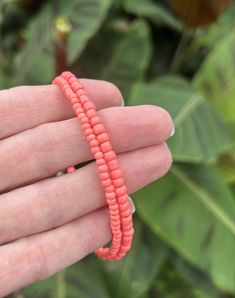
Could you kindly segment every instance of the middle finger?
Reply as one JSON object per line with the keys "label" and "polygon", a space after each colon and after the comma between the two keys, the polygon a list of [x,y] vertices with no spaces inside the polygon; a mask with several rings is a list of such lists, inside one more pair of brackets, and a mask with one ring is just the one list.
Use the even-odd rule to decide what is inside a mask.
{"label": "middle finger", "polygon": [[[62,177],[51,178],[32,185],[15,190],[1,196],[0,203],[0,244],[1,244],[29,235],[51,229],[98,209],[106,204],[104,193],[99,178],[95,163],[91,163],[72,174],[69,174]],[[166,145],[162,143],[160,145],[149,147],[126,153],[120,154],[119,159],[124,172],[128,193],[132,193],[140,188],[165,174],[171,165],[171,155],[169,150]]]}
{"label": "middle finger", "polygon": [[[89,147],[78,120],[76,118],[58,122],[44,124],[38,127],[18,134],[1,141],[0,146],[0,192],[5,192],[22,185],[28,184],[51,176],[69,166],[87,161],[92,158]],[[167,112],[159,107],[151,106],[139,106],[135,107],[117,107],[101,110],[99,113],[104,122],[111,139],[114,149],[117,153],[129,151],[161,143],[167,139],[170,135],[172,130],[172,122],[171,118]]]}

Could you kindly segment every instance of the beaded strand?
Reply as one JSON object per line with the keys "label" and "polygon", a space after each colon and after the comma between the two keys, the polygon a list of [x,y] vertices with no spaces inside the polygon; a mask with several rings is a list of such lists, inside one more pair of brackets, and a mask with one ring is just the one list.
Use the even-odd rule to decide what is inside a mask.
{"label": "beaded strand", "polygon": [[[81,124],[83,131],[90,146],[90,150],[94,156],[99,172],[100,180],[105,192],[105,195],[109,209],[112,235],[112,242],[111,247],[99,248],[94,251],[101,258],[107,260],[118,260],[125,256],[129,249],[130,249],[134,232],[132,221],[132,213],[130,204],[128,198],[127,190],[123,176],[123,173],[119,165],[116,154],[113,150],[110,140],[101,119],[97,113],[95,104],[90,100],[86,93],[82,84],[72,73],[67,71],[54,79],[53,83],[59,86],[69,100]],[[76,169],[72,166],[67,169],[67,173],[72,173]]]}

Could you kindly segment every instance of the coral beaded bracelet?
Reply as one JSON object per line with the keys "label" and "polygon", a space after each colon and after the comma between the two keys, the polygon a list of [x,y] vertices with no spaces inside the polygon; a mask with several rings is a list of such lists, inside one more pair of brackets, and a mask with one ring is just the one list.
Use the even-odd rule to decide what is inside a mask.
{"label": "coral beaded bracelet", "polygon": [[[109,137],[101,120],[97,113],[95,104],[90,100],[86,94],[83,86],[79,80],[71,72],[63,72],[62,74],[54,79],[53,83],[59,86],[69,100],[81,124],[83,131],[90,146],[90,150],[94,156],[99,172],[100,180],[105,192],[105,195],[109,209],[112,235],[112,242],[111,247],[99,248],[94,252],[101,258],[107,260],[118,260],[125,256],[129,249],[130,249],[134,232],[132,220],[132,213],[123,176],[123,173],[120,167],[115,153],[112,148]],[[76,169],[73,167],[68,167],[67,174],[72,172]]]}

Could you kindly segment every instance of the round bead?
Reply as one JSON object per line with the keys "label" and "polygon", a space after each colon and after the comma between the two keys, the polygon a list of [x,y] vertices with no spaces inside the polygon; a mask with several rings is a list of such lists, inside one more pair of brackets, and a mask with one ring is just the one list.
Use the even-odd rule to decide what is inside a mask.
{"label": "round bead", "polygon": [[113,179],[112,182],[113,180],[113,185],[117,188],[122,186],[123,184],[124,186],[124,179],[123,178],[119,178],[117,179]]}
{"label": "round bead", "polygon": [[86,137],[88,138],[86,138],[88,142],[92,142],[91,141],[96,139],[95,135],[93,133],[88,136]]}
{"label": "round bead", "polygon": [[109,199],[115,199],[116,201],[116,196],[115,192],[109,192],[111,193],[106,193],[106,198]]}
{"label": "round bead", "polygon": [[119,169],[119,164],[117,159],[116,159],[109,161],[108,164],[109,169],[112,171]]}
{"label": "round bead", "polygon": [[112,150],[112,147],[110,142],[108,141],[106,142],[105,142],[100,145],[101,151],[105,153]]}
{"label": "round bead", "polygon": [[102,158],[100,158],[96,160],[96,165],[99,166],[106,165],[106,161]]}
{"label": "round bead", "polygon": [[119,204],[122,204],[128,201],[128,197],[127,194],[123,194],[125,195],[117,196],[117,200]]}
{"label": "round bead", "polygon": [[[83,105],[83,109],[84,108],[84,104],[90,101],[88,97],[84,94],[85,95],[81,95],[79,98],[80,103]],[[84,111],[86,111],[85,108]]]}
{"label": "round bead", "polygon": [[72,104],[72,105],[78,103],[78,99],[76,95],[72,95],[74,96],[71,96],[70,100]]}
{"label": "round bead", "polygon": [[[85,123],[83,124],[82,125],[82,129],[85,130],[90,128],[90,124],[89,123]],[[98,143],[98,142],[97,141],[97,143]]]}
{"label": "round bead", "polygon": [[122,186],[116,189],[116,194],[119,196],[126,194],[126,189],[125,185]]}
{"label": "round bead", "polygon": [[105,190],[107,193],[112,192],[116,189],[113,187],[115,186],[111,185],[107,187],[106,186]]}
{"label": "round bead", "polygon": [[[84,111],[88,112],[86,111],[90,110],[94,110],[95,111],[96,110],[96,106],[89,100],[87,101],[83,104],[83,107]],[[82,95],[80,99],[84,98],[85,95]]]}
{"label": "round bead", "polygon": [[105,132],[99,135],[97,135],[97,139],[100,144],[102,144],[104,142],[109,141],[109,137],[107,133]]}
{"label": "round bead", "polygon": [[[76,114],[77,115],[81,113],[84,113],[82,108],[80,107],[76,107],[78,108],[74,109]],[[76,104],[75,103],[75,105],[76,105]]]}
{"label": "round bead", "polygon": [[100,152],[100,150],[98,146],[95,146],[91,148],[92,155],[93,154],[97,154],[95,153]]}
{"label": "round bead", "polygon": [[104,153],[104,156],[105,160],[110,161],[114,160],[115,158],[116,160],[116,155],[114,151],[112,149],[111,151]]}
{"label": "round bead", "polygon": [[103,187],[107,187],[113,184],[112,183],[112,182],[110,178],[109,178],[105,180],[102,180],[101,182]]}
{"label": "round bead", "polygon": [[91,120],[94,116],[95,118],[96,112],[96,111],[92,109],[91,109],[87,111],[86,110],[86,114],[89,119],[90,119],[90,124],[91,122]]}
{"label": "round bead", "polygon": [[84,117],[86,117],[87,118],[85,113],[81,112],[83,113],[80,113],[76,116],[80,119],[79,120]]}
{"label": "round bead", "polygon": [[100,173],[99,175],[101,180],[105,180],[109,178],[109,173],[105,172],[107,173]]}
{"label": "round bead", "polygon": [[113,171],[110,172],[110,177],[113,179],[117,179],[123,177],[123,174],[120,168],[118,169],[117,169]]}
{"label": "round bead", "polygon": [[[89,119],[85,116],[80,119],[81,123],[89,123]],[[93,130],[90,131],[93,132]]]}
{"label": "round bead", "polygon": [[104,133],[105,129],[103,125],[101,124],[96,124],[98,125],[94,125],[93,128],[95,134],[98,135]]}
{"label": "round bead", "polygon": [[79,97],[83,95],[85,95],[85,93],[84,89],[80,89],[76,91],[76,95]]}
{"label": "round bead", "polygon": [[97,116],[92,117],[90,120],[90,124],[93,126],[97,124],[101,124],[102,122],[100,118],[96,115]]}
{"label": "round bead", "polygon": [[[98,167],[100,173],[107,172],[108,172],[108,166],[106,165],[101,165],[103,166]],[[96,140],[95,139],[95,141],[96,141]]]}
{"label": "round bead", "polygon": [[75,91],[77,91],[77,90],[82,88],[82,85],[77,81],[73,81],[71,84],[71,88]]}
{"label": "round bead", "polygon": [[119,209],[120,211],[124,211],[128,209],[129,207],[130,209],[130,205],[128,201],[126,203],[120,204],[119,205]]}
{"label": "round bead", "polygon": [[87,136],[91,134],[92,134],[92,129],[90,128],[88,128],[84,130],[85,135]]}
{"label": "round bead", "polygon": [[101,152],[97,152],[94,156],[96,160],[99,159],[103,158],[103,153]]}
{"label": "round bead", "polygon": [[89,144],[90,144],[90,147],[94,147],[99,146],[99,144],[97,140],[96,139],[92,139],[94,140],[91,140]]}

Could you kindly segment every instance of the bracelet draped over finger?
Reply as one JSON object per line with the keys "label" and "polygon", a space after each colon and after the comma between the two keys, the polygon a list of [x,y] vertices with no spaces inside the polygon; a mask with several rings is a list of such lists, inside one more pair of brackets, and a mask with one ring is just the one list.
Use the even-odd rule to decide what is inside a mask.
{"label": "bracelet draped over finger", "polygon": [[[83,131],[90,146],[90,149],[95,158],[99,173],[101,183],[104,189],[105,195],[109,209],[112,235],[112,242],[111,247],[103,247],[96,249],[95,253],[101,258],[107,260],[118,260],[125,256],[131,247],[134,232],[132,220],[132,207],[129,201],[122,170],[121,169],[115,152],[113,151],[109,136],[101,119],[97,113],[95,104],[88,97],[81,82],[71,72],[63,72],[62,74],[54,79],[53,83],[59,86],[69,100],[75,113],[81,124]],[[72,166],[67,169],[67,173],[71,173],[76,169]]]}

